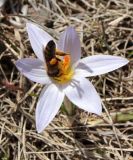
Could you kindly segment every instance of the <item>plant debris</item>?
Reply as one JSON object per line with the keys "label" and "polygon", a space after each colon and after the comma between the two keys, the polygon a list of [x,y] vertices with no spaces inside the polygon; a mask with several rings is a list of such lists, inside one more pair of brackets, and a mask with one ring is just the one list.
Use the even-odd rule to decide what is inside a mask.
{"label": "plant debris", "polygon": [[[63,0],[57,1],[51,0],[47,1],[37,0],[25,0],[21,1],[13,0],[2,0],[0,3],[0,159],[3,160],[64,160],[133,160],[133,2],[122,0],[89,0]],[[33,51],[29,42],[27,33],[25,27],[25,23],[29,21],[34,22],[42,27],[47,32],[56,39],[63,30],[69,25],[74,26],[79,35],[82,47],[82,57],[99,54],[103,54],[116,55],[128,58],[131,63],[117,70],[107,74],[90,79],[93,83],[100,94],[103,102],[103,115],[99,117],[93,114],[89,114],[77,108],[73,116],[67,116],[62,109],[42,134],[37,134],[35,126],[35,111],[36,103],[42,87],[41,85],[33,83],[21,75],[15,67],[15,61],[21,58],[34,57]]]}

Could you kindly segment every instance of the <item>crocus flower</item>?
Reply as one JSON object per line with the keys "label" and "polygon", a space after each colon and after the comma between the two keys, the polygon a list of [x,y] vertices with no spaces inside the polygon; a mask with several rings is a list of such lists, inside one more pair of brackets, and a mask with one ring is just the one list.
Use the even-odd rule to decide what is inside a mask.
{"label": "crocus flower", "polygon": [[[93,85],[86,77],[89,77],[103,74],[114,70],[127,64],[128,60],[124,58],[118,56],[104,55],[95,55],[84,58],[81,59],[81,50],[80,41],[76,32],[73,27],[69,27],[62,33],[58,42],[57,43],[55,41],[51,36],[36,25],[32,23],[27,23],[27,30],[30,42],[33,49],[37,57],[38,58],[27,58],[21,59],[16,62],[16,66],[21,73],[29,79],[33,81],[41,84],[45,84],[45,86],[42,90],[38,101],[35,114],[36,118],[36,128],[39,133],[43,131],[53,119],[59,110],[65,96],[74,104],[80,108],[88,112],[94,113],[100,115],[102,111],[101,100]],[[68,54],[59,60],[58,64],[59,72],[62,72],[58,76],[52,77],[48,75],[46,63],[44,57],[44,49],[48,43],[48,42],[52,40],[56,43],[56,47],[56,52],[60,51]]]}

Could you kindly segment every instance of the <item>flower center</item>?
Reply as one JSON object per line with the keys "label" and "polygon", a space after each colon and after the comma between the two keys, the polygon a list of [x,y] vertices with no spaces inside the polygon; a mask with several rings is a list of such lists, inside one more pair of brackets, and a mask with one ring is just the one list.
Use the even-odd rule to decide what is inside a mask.
{"label": "flower center", "polygon": [[56,53],[56,57],[51,60],[50,63],[54,65],[55,63],[56,65],[56,71],[58,67],[58,74],[54,76],[50,76],[52,80],[56,82],[57,83],[63,84],[66,83],[71,80],[74,73],[74,71],[71,66],[71,60],[70,55],[63,53],[63,57],[62,54],[61,56],[59,51],[59,54],[57,50]]}

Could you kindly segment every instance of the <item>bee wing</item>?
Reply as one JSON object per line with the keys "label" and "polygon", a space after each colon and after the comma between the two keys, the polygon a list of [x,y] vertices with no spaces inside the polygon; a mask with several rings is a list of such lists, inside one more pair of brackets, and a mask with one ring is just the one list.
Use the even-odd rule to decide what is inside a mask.
{"label": "bee wing", "polygon": [[44,55],[46,62],[51,60],[51,59],[55,57],[56,51],[56,45],[54,41],[52,40],[50,40],[47,44],[44,50]]}

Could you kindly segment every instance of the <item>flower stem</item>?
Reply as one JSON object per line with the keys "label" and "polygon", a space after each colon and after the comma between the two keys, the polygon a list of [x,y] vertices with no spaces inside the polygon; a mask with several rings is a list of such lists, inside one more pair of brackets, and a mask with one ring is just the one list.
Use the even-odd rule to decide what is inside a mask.
{"label": "flower stem", "polygon": [[75,111],[75,107],[74,106],[69,100],[67,97],[65,97],[64,102],[64,108],[67,114],[67,115],[71,116],[74,115]]}

